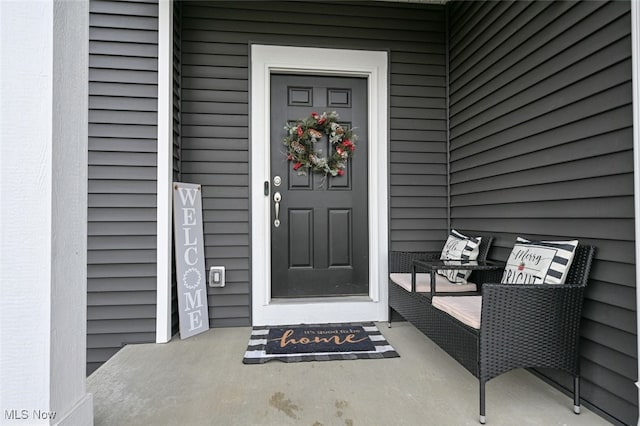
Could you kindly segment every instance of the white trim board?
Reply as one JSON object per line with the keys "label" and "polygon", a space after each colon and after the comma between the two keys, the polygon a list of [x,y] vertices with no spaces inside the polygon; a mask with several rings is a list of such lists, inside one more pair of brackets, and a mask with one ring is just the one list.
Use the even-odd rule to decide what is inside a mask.
{"label": "white trim board", "polygon": [[[637,241],[640,241],[640,221],[638,220],[640,216],[640,109],[638,103],[640,99],[640,6],[637,2],[631,1],[631,8],[632,54],[632,87],[633,109],[633,144],[634,166],[634,198],[635,220],[635,233],[636,249],[635,253],[636,285],[636,298],[637,306],[640,306],[640,288],[637,283],[640,283],[640,246]],[[639,330],[640,328],[640,316],[636,313],[636,321]],[[640,353],[640,339],[638,339],[637,344],[638,353]],[[636,381],[636,386],[640,388],[640,381]],[[640,392],[638,392],[638,402],[640,405]],[[638,367],[640,370],[640,358],[638,358]],[[637,423],[640,425],[640,418]]]}
{"label": "white trim board", "polygon": [[165,343],[171,340],[171,297],[172,275],[172,208],[173,152],[173,1],[159,1],[158,32],[158,118],[157,193],[157,243],[156,266],[157,277],[156,312],[156,343]]}
{"label": "white trim board", "polygon": [[[386,321],[388,316],[388,295],[387,291],[388,251],[388,53],[383,51],[372,51],[265,45],[251,45],[251,52],[251,189],[252,279],[252,321],[254,325],[367,321]],[[369,272],[370,288],[368,297],[360,298],[303,299],[284,302],[274,302],[271,298],[270,214],[271,202],[270,196],[264,196],[264,181],[270,181],[270,155],[269,151],[270,119],[270,77],[272,73],[281,73],[362,77],[368,79],[369,173]]]}

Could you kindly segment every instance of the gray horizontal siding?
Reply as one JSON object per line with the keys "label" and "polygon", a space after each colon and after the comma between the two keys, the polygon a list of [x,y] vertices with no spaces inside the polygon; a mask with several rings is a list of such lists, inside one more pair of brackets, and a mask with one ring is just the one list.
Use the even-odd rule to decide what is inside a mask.
{"label": "gray horizontal siding", "polygon": [[[181,148],[181,79],[182,68],[181,63],[181,48],[182,44],[181,37],[182,3],[176,0],[173,4],[173,56],[172,60],[173,64],[173,181],[177,182],[181,181],[181,157],[182,153]],[[177,333],[179,329],[179,322],[177,292],[177,281],[175,268],[172,268],[171,314],[171,329],[173,334]]]}
{"label": "gray horizontal siding", "polygon": [[155,342],[156,266],[157,69],[157,20],[158,8],[156,2],[100,1],[90,0],[89,139],[88,281],[87,310],[87,371],[88,375],[127,343]]}
{"label": "gray horizontal siding", "polygon": [[[584,303],[581,350],[582,376],[582,397],[612,418],[626,424],[636,424],[638,414],[637,390],[633,382],[637,379],[633,183],[630,16],[628,2],[541,2],[492,2],[450,3],[450,143],[451,219],[453,228],[490,233],[496,236],[492,258],[506,259],[517,235],[533,238],[576,238],[599,249]],[[570,387],[569,377],[545,370],[545,375],[565,387]]]}
{"label": "gray horizontal siding", "polygon": [[308,2],[186,2],[182,4],[181,85],[181,166],[182,180],[203,184],[203,194],[206,264],[226,266],[228,284],[225,289],[209,289],[211,325],[250,325],[249,146],[249,43],[357,48],[390,51],[391,225],[391,248],[397,250],[419,250],[436,248],[446,236],[447,216],[445,65],[444,7],[372,2],[341,3],[324,9]]}

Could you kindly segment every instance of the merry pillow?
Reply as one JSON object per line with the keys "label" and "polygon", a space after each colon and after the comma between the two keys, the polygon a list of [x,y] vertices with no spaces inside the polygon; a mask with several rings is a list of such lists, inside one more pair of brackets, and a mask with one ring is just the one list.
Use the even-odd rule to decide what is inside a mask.
{"label": "merry pillow", "polygon": [[506,265],[501,283],[528,284],[564,284],[578,244],[578,240],[564,241],[531,241],[518,237]]}

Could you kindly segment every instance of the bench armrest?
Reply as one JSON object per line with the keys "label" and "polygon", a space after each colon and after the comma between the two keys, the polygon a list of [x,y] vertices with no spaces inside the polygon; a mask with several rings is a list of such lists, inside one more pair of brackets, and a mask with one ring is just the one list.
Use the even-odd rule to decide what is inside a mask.
{"label": "bench armrest", "polygon": [[561,369],[574,375],[578,373],[578,356],[579,330],[585,285],[572,285],[488,284],[483,284],[482,308],[480,334],[480,357],[487,362],[480,362],[481,368],[480,374],[484,381],[517,367],[534,367],[543,366]]}

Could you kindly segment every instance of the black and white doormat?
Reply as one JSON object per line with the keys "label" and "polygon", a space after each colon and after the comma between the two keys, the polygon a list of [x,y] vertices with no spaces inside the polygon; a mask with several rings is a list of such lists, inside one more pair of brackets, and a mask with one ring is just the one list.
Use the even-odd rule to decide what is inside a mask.
{"label": "black and white doormat", "polygon": [[243,361],[246,364],[259,364],[274,360],[286,362],[373,359],[399,357],[399,355],[384,337],[373,323],[349,323],[347,324],[332,324],[254,327]]}

